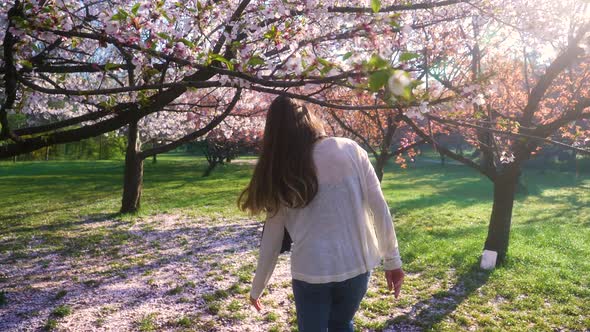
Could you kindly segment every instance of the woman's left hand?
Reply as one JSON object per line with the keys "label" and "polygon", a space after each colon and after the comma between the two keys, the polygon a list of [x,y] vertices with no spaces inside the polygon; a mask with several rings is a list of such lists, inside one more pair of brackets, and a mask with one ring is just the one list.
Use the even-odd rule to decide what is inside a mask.
{"label": "woman's left hand", "polygon": [[259,313],[262,309],[262,306],[259,299],[255,299],[250,296],[250,302],[252,306],[254,306]]}

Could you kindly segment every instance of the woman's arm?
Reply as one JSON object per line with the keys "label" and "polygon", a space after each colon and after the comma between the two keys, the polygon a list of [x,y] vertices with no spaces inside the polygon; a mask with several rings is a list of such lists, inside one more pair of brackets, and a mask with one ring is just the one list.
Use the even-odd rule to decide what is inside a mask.
{"label": "woman's arm", "polygon": [[266,219],[260,249],[257,267],[250,294],[252,299],[258,299],[266,286],[274,270],[279,255],[284,233],[284,221],[279,212],[276,215]]}
{"label": "woman's arm", "polygon": [[384,270],[391,270],[399,269],[402,264],[399,252],[397,239],[391,214],[382,192],[380,184],[366,151],[359,146],[359,151],[361,163],[361,168],[365,173],[360,175],[365,177],[368,203],[369,208],[373,214],[373,221],[378,242],[378,246],[383,260]]}

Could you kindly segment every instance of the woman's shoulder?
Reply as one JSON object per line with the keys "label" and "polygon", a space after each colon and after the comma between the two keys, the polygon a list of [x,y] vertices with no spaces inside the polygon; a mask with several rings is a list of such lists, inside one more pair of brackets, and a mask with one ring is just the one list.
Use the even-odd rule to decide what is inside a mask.
{"label": "woman's shoulder", "polygon": [[341,147],[360,148],[360,146],[354,140],[344,137],[340,137],[334,136],[332,137],[327,137],[323,139],[320,143],[327,144],[333,144],[337,145]]}
{"label": "woman's shoulder", "polygon": [[365,151],[360,145],[353,140],[348,138],[342,137],[327,137],[320,142],[315,150],[315,154],[324,158],[332,159],[337,158],[351,158],[356,161],[360,159]]}

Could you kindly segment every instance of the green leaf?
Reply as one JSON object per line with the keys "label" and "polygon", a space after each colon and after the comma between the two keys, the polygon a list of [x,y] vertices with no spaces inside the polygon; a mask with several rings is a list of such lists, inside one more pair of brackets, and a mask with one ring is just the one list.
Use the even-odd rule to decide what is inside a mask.
{"label": "green leaf", "polygon": [[249,59],[247,63],[248,65],[253,66],[260,65],[264,65],[265,63],[265,62],[260,56],[256,55],[255,55]]}
{"label": "green leaf", "polygon": [[401,97],[406,100],[411,100],[412,97],[411,90],[409,87],[406,87],[404,90],[403,94],[399,97]]}
{"label": "green leaf", "polygon": [[129,16],[129,15],[125,10],[121,9],[119,9],[117,13],[111,18],[112,20],[121,21],[125,21]]}
{"label": "green leaf", "polygon": [[278,33],[276,26],[272,26],[269,31],[267,31],[264,35],[265,38],[270,39],[275,39]]}
{"label": "green leaf", "polygon": [[136,16],[138,13],[138,11],[140,7],[140,3],[136,3],[132,8],[131,11],[134,16]]}
{"label": "green leaf", "polygon": [[389,61],[386,60],[382,58],[378,55],[377,54],[373,54],[368,62],[369,70],[375,70],[387,68],[390,66]]}
{"label": "green leaf", "polygon": [[420,55],[415,53],[409,52],[404,52],[406,53],[402,53],[399,58],[400,61],[403,62],[409,61],[420,57]]}
{"label": "green leaf", "polygon": [[209,55],[209,60],[210,62],[214,61],[218,61],[223,63],[227,66],[229,70],[233,70],[234,69],[233,62],[232,64],[229,60],[222,56],[218,54],[213,53]]}
{"label": "green leaf", "polygon": [[53,98],[48,100],[47,105],[50,109],[63,109],[66,105],[66,101],[62,99],[53,99]]}
{"label": "green leaf", "polygon": [[390,71],[388,70],[380,70],[373,73],[369,76],[369,88],[372,92],[376,92],[384,86],[387,82],[390,76]]}
{"label": "green leaf", "polygon": [[317,59],[319,63],[323,65],[323,66],[330,67],[334,65],[327,60],[323,58],[319,57]]}
{"label": "green leaf", "polygon": [[353,52],[351,51],[346,53],[343,56],[343,61],[344,61],[350,58],[353,54]]}
{"label": "green leaf", "polygon": [[195,46],[195,44],[194,43],[190,41],[185,38],[183,38],[179,40],[180,42],[184,44],[188,47],[190,48],[194,48]]}
{"label": "green leaf", "polygon": [[[316,69],[317,69],[317,64],[312,64],[303,71],[302,75],[305,76]],[[303,66],[305,67],[305,63]]]}
{"label": "green leaf", "polygon": [[110,63],[106,63],[105,66],[105,71],[111,71],[120,67],[119,66],[118,64]]}
{"label": "green leaf", "polygon": [[18,63],[20,64],[24,67],[29,68],[27,69],[31,69],[33,68],[33,64],[30,61],[26,60],[19,60]]}
{"label": "green leaf", "polygon": [[163,39],[167,40],[168,41],[172,40],[171,39],[171,37],[167,34],[163,32],[159,32],[157,33],[156,34],[156,35]]}
{"label": "green leaf", "polygon": [[174,19],[170,17],[166,11],[162,9],[161,11],[160,9],[160,14],[170,23],[174,23]]}
{"label": "green leaf", "polygon": [[378,13],[381,8],[381,1],[379,0],[371,0],[371,7],[374,13]]}

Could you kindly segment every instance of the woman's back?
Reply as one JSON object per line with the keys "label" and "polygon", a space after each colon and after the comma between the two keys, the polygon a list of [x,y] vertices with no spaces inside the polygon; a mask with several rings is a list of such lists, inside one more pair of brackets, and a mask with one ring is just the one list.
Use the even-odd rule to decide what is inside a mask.
{"label": "woman's back", "polygon": [[267,222],[271,222],[280,218],[284,223],[293,240],[291,262],[293,278],[312,283],[342,281],[368,271],[380,262],[380,257],[374,232],[365,209],[363,187],[365,174],[359,152],[360,147],[353,141],[343,138],[326,138],[316,143],[312,152],[318,180],[318,193],[305,208],[282,208],[280,212]]}
{"label": "woman's back", "polygon": [[262,150],[251,181],[238,200],[240,207],[253,213],[268,212],[262,238],[256,271],[249,300],[256,309],[261,310],[259,299],[272,274],[279,255],[286,226],[293,240],[291,263],[294,295],[299,329],[303,331],[323,331],[330,329],[353,331],[353,317],[366,291],[371,270],[383,259],[388,288],[395,288],[398,296],[403,276],[396,237],[389,209],[381,191],[380,184],[366,152],[352,140],[341,138],[326,138],[322,123],[308,109],[285,96],[279,96],[273,101],[267,114]]}

